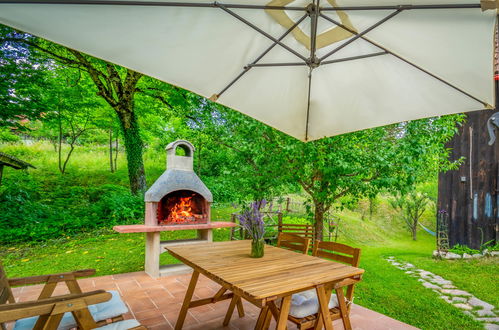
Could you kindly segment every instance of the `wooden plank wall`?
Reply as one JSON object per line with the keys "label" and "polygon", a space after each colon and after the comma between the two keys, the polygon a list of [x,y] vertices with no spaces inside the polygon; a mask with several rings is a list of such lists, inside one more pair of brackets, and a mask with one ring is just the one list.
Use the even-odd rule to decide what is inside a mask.
{"label": "wooden plank wall", "polygon": [[439,186],[438,209],[447,211],[449,218],[449,243],[451,247],[457,244],[463,244],[476,249],[485,242],[498,239],[499,199],[499,184],[498,180],[499,174],[499,130],[495,130],[498,140],[492,146],[488,146],[489,136],[487,129],[487,121],[496,110],[484,110],[467,113],[467,122],[460,128],[459,132],[446,146],[452,149],[451,159],[455,160],[465,156],[464,163],[457,169],[439,174]]}

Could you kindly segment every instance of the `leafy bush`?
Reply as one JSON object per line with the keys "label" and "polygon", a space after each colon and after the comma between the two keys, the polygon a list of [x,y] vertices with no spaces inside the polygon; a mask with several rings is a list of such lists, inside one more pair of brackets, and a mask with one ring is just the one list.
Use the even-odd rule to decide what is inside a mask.
{"label": "leafy bush", "polygon": [[120,224],[138,223],[143,221],[143,199],[129,193],[127,188],[116,185],[103,185],[95,187],[88,187],[64,185],[60,182],[51,187],[43,187],[28,175],[16,175],[13,179],[5,180],[0,189],[0,243],[9,243],[27,241],[41,241],[49,239],[73,235],[77,233],[90,231],[99,228],[110,228],[115,225]]}
{"label": "leafy bush", "polygon": [[478,250],[472,249],[464,245],[456,244],[458,245],[454,245],[452,249],[449,250],[449,252],[451,252],[462,255],[465,253],[471,255],[480,253],[480,251]]}

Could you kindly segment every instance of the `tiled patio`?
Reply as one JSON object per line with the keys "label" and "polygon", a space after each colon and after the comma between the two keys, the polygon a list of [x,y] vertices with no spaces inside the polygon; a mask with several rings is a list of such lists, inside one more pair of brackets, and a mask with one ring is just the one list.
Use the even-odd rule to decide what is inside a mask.
{"label": "tiled patio", "polygon": [[[126,318],[135,318],[150,329],[173,329],[190,278],[190,274],[153,279],[143,272],[136,272],[83,279],[79,280],[83,290],[88,291],[100,289],[109,290],[118,290],[129,307],[130,311]],[[246,316],[238,319],[237,312],[234,313],[231,323],[228,327],[223,327],[222,322],[230,301],[226,300],[215,304],[201,306],[190,310],[184,324],[184,329],[253,329],[259,310],[251,304],[244,302]],[[384,330],[395,329],[416,329],[411,326],[360,306],[354,305],[351,311],[351,322],[354,329]],[[195,292],[196,298],[205,298],[213,296],[220,286],[201,275]],[[37,285],[26,287],[14,288],[13,293],[19,301],[35,300],[42,287]],[[59,284],[56,290],[56,294],[62,294],[67,292],[63,284]],[[335,329],[344,329],[339,319],[333,323]],[[290,323],[288,329],[296,329],[294,325]]]}

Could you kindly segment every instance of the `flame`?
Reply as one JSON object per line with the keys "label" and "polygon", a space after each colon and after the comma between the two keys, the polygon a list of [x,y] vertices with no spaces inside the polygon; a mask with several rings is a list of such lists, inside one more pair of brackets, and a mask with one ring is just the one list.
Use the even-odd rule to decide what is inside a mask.
{"label": "flame", "polygon": [[187,220],[194,220],[194,215],[192,211],[192,196],[187,197],[181,197],[178,203],[173,206],[168,217],[168,221],[175,223],[179,222],[183,222]]}

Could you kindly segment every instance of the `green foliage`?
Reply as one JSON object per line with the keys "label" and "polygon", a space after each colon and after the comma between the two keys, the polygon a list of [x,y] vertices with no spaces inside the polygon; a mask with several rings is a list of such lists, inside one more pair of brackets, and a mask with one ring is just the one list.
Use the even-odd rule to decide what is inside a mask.
{"label": "green foliage", "polygon": [[0,142],[17,142],[21,140],[21,139],[19,136],[12,133],[11,133],[9,129],[3,128],[0,127]]}
{"label": "green foliage", "polygon": [[50,90],[48,80],[50,63],[36,51],[30,50],[24,45],[14,40],[20,38],[30,39],[32,37],[1,25],[0,26],[0,127],[15,127],[19,129],[24,129],[22,120],[28,119],[39,118],[47,105],[44,99],[45,93]]}
{"label": "green foliage", "polygon": [[451,252],[462,255],[465,253],[471,255],[480,253],[480,251],[478,250],[472,249],[465,245],[455,244],[450,250],[449,248],[449,252]]}
{"label": "green foliage", "polygon": [[143,200],[130,194],[125,187],[108,184],[96,187],[66,186],[64,181],[46,190],[28,174],[24,174],[4,180],[0,190],[0,233],[0,243],[9,243],[27,241],[42,241],[53,238],[62,237],[105,227],[109,228],[114,225],[141,222],[143,213]]}

